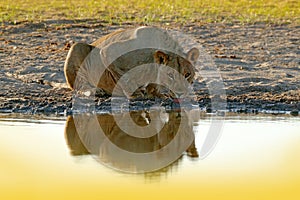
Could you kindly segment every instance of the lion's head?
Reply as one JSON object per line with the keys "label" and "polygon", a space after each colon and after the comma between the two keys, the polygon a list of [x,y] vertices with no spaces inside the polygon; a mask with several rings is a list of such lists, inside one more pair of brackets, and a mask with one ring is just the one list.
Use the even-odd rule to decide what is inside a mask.
{"label": "lion's head", "polygon": [[[170,52],[156,51],[154,55],[155,63],[165,66],[159,75],[159,78],[169,90],[169,95],[174,98],[182,97],[183,95],[187,95],[189,86],[193,83],[196,69],[193,64],[197,60],[199,56],[199,52],[197,48],[192,48],[188,53],[184,55],[186,57],[183,57],[177,54]],[[160,86],[156,89],[160,90],[157,92],[162,93],[163,88]]]}

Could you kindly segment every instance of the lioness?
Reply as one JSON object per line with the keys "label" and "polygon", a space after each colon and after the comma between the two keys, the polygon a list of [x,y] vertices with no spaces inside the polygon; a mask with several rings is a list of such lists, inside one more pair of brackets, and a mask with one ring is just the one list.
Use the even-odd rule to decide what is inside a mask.
{"label": "lioness", "polygon": [[[195,75],[195,69],[192,63],[198,59],[199,53],[198,49],[194,48],[185,53],[174,39],[164,30],[153,27],[140,27],[138,28],[123,30],[119,30],[103,37],[102,37],[91,44],[79,43],[74,44],[69,51],[65,62],[64,71],[67,82],[70,88],[77,90],[89,88],[98,88],[110,95],[115,94],[124,94],[131,96],[133,91],[128,94],[124,93],[124,88],[118,88],[123,91],[116,91],[116,85],[122,76],[136,67],[147,64],[147,68],[137,68],[134,73],[134,76],[129,76],[124,79],[122,84],[127,84],[133,89],[140,92],[137,94],[146,94],[150,96],[157,96],[161,97],[162,89],[161,85],[167,86],[173,90],[169,95],[173,97],[179,97],[184,94],[189,84],[192,83]],[[170,67],[161,74],[158,67],[151,67],[163,65]]]}

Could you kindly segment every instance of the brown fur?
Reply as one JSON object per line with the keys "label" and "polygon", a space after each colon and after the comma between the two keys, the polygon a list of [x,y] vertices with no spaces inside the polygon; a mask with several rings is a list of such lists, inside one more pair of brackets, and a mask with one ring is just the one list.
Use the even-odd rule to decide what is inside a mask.
{"label": "brown fur", "polygon": [[[186,58],[173,53],[154,49],[151,49],[146,52],[140,52],[138,51],[129,53],[113,62],[103,73],[101,78],[95,84],[95,80],[84,80],[94,87],[104,90],[107,94],[111,95],[118,81],[122,75],[138,64],[153,63],[162,64],[170,67],[174,69],[184,76],[189,83],[192,83],[195,75],[195,70],[191,62],[196,60],[199,55],[198,49],[191,49],[187,54]],[[116,42],[118,38],[118,35],[125,33],[126,30],[119,30],[100,38],[91,44],[77,43],[72,46],[65,61],[64,71],[67,83],[71,89],[75,89],[74,84],[78,74],[78,72],[84,61],[91,52],[100,45],[106,42]],[[152,96],[157,96],[162,97],[160,87],[155,84],[150,83],[145,86],[145,94]],[[147,78],[147,74],[139,74],[139,77],[143,81]],[[172,84],[176,82],[171,80],[168,82]],[[81,79],[88,79],[87,75]],[[111,37],[116,39],[110,41]],[[96,63],[93,67],[97,67]],[[87,59],[93,59],[92,57]]]}

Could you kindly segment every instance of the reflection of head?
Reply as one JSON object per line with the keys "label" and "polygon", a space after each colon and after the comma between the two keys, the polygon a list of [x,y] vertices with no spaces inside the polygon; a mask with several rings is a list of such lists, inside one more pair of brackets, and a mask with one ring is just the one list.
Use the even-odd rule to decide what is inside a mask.
{"label": "reflection of head", "polygon": [[[126,151],[140,153],[151,152],[159,149],[159,145],[158,140],[156,136],[145,138],[139,138],[129,135],[116,124],[115,120],[113,115],[108,114],[104,115],[98,115],[97,118],[98,122],[105,134],[109,140],[102,144],[107,144],[101,146],[102,153],[106,151],[105,147],[107,147],[109,141],[115,145]],[[134,111],[127,114],[120,114],[122,118],[131,118],[139,126],[145,127],[149,124],[149,115],[148,115],[141,111],[137,112]],[[110,155],[105,155],[101,154],[105,157]]]}
{"label": "reflection of head", "polygon": [[[119,170],[130,171],[141,171],[144,169],[135,169],[135,164],[139,167],[147,165],[147,162],[152,162],[163,163],[167,156],[175,158],[166,164],[155,169],[156,170],[160,168],[165,167],[173,162],[180,157],[185,150],[187,151],[187,155],[194,157],[198,156],[193,139],[187,145],[185,140],[189,138],[193,138],[193,130],[192,123],[188,120],[189,116],[188,112],[173,112],[169,113],[163,113],[168,115],[168,120],[164,119],[164,125],[159,132],[150,137],[144,138],[135,137],[126,133],[119,127],[115,121],[115,116],[108,114],[97,115],[96,120],[92,120],[91,116],[81,116],[79,123],[74,122],[73,117],[69,117],[66,126],[65,132],[67,141],[73,155],[80,155],[88,153],[96,155],[101,162]],[[149,116],[161,116],[161,111],[153,111],[149,112],[141,111],[119,114],[118,119],[130,117],[138,126],[145,127],[156,121]],[[140,160],[136,164],[134,158],[124,156],[126,152],[141,155]],[[105,136],[96,131],[99,124]],[[147,153],[153,153],[151,160],[147,157]],[[172,143],[174,149],[167,149],[168,145]],[[182,151],[180,150],[185,144],[186,148]],[[164,153],[160,155],[159,151],[164,151]],[[178,156],[176,151],[181,151],[181,152]],[[129,126],[127,130],[131,130]],[[139,162],[144,162],[143,165]],[[123,156],[122,151],[125,153]],[[143,155],[145,156],[143,161]]]}

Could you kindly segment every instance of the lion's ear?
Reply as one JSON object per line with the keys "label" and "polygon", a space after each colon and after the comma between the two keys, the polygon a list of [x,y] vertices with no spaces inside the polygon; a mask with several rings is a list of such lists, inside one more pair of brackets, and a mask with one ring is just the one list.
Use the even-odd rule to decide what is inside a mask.
{"label": "lion's ear", "polygon": [[199,56],[199,54],[200,54],[198,49],[194,47],[195,48],[190,49],[188,53],[187,54],[187,58],[188,60],[193,62],[197,61],[197,60]]}
{"label": "lion's ear", "polygon": [[156,51],[154,54],[154,59],[156,63],[161,64],[167,64],[168,56],[168,55],[161,51]]}

